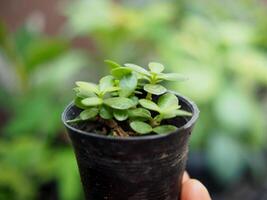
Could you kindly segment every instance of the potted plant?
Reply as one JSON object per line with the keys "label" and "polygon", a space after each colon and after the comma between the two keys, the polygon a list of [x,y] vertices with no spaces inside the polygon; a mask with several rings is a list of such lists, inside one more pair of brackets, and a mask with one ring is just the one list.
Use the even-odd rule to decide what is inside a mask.
{"label": "potted plant", "polygon": [[188,139],[199,113],[197,106],[186,98],[176,93],[167,90],[161,83],[165,81],[178,81],[185,80],[184,76],[174,73],[163,73],[164,67],[161,63],[149,62],[149,71],[134,64],[121,65],[112,61],[108,60],[106,62],[111,69],[111,74],[100,79],[99,84],[78,81],[74,89],[76,96],[74,101],[68,105],[63,113],[62,118],[72,142],[76,156],[85,195],[87,200],[169,200],[175,200],[179,199],[182,174],[185,168],[188,150]]}

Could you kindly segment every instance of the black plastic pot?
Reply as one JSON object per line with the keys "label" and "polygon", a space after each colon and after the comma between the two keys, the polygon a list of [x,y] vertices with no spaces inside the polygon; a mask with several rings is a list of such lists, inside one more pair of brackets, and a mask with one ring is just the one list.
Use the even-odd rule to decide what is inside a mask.
{"label": "black plastic pot", "polygon": [[173,119],[169,122],[179,127],[177,131],[167,135],[156,135],[132,137],[124,138],[104,136],[79,130],[66,123],[66,120],[74,118],[82,111],[71,103],[65,110],[62,116],[63,122],[66,127],[74,148],[86,199],[87,200],[175,200],[179,199],[180,193],[181,181],[187,159],[188,147],[188,140],[194,124],[198,117],[199,111],[197,107],[194,103],[179,95],[177,95],[180,101],[182,108],[193,113],[193,117]]}

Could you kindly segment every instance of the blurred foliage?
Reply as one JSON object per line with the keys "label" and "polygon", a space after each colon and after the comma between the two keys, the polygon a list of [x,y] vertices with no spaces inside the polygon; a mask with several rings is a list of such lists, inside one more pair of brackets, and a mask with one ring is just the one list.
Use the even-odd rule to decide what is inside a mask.
{"label": "blurred foliage", "polygon": [[[222,183],[237,183],[248,169],[256,180],[266,177],[266,164],[267,92],[267,24],[266,2],[255,0],[239,0],[235,1],[205,0],[196,1],[174,0],[141,0],[135,1],[125,0],[120,3],[110,0],[79,0],[66,3],[60,9],[67,19],[61,34],[52,37],[24,26],[20,28],[14,33],[8,33],[4,25],[0,25],[0,118],[6,120],[1,128],[0,161],[0,199],[34,199],[38,193],[39,187],[50,181],[56,181],[60,199],[72,200],[81,198],[80,184],[73,153],[64,135],[60,120],[60,115],[63,108],[72,97],[69,88],[72,88],[74,80],[92,80],[96,74],[103,75],[105,71],[103,60],[109,58],[123,63],[132,62],[145,65],[150,61],[162,62],[169,71],[182,73],[190,77],[189,81],[176,85],[171,85],[172,88],[196,101],[202,113],[191,138],[191,152],[200,151],[205,153],[207,165],[217,180]],[[84,38],[90,42],[89,54],[84,51],[72,47],[71,42],[77,38]]]}

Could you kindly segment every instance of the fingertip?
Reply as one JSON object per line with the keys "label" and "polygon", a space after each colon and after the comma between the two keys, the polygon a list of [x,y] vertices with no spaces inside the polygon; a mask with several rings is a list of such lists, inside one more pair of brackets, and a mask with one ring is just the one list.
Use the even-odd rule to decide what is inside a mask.
{"label": "fingertip", "polygon": [[182,200],[211,200],[211,198],[207,190],[203,184],[197,180],[193,179],[190,179],[183,184],[182,189]]}
{"label": "fingertip", "polygon": [[185,171],[183,175],[182,183],[184,183],[190,179],[190,178],[189,174]]}

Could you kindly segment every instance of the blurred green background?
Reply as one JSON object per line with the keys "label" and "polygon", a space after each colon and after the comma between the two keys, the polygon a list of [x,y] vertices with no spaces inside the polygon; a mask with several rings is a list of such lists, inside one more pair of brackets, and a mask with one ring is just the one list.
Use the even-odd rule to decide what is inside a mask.
{"label": "blurred green background", "polygon": [[149,61],[162,62],[169,71],[182,73],[190,77],[189,81],[169,86],[174,90],[189,97],[197,103],[201,111],[201,115],[191,138],[188,172],[206,184],[214,199],[265,199],[267,188],[267,153],[266,149],[267,117],[267,2],[263,0],[200,0],[196,1],[192,0],[78,0],[72,1],[56,0],[2,0],[0,6],[0,200],[20,200],[43,199],[76,200],[83,199],[75,158],[60,119],[61,113],[65,106],[73,97],[72,89],[75,80],[95,81],[108,71],[103,63],[103,59],[112,59],[121,63],[132,62],[145,66]]}

